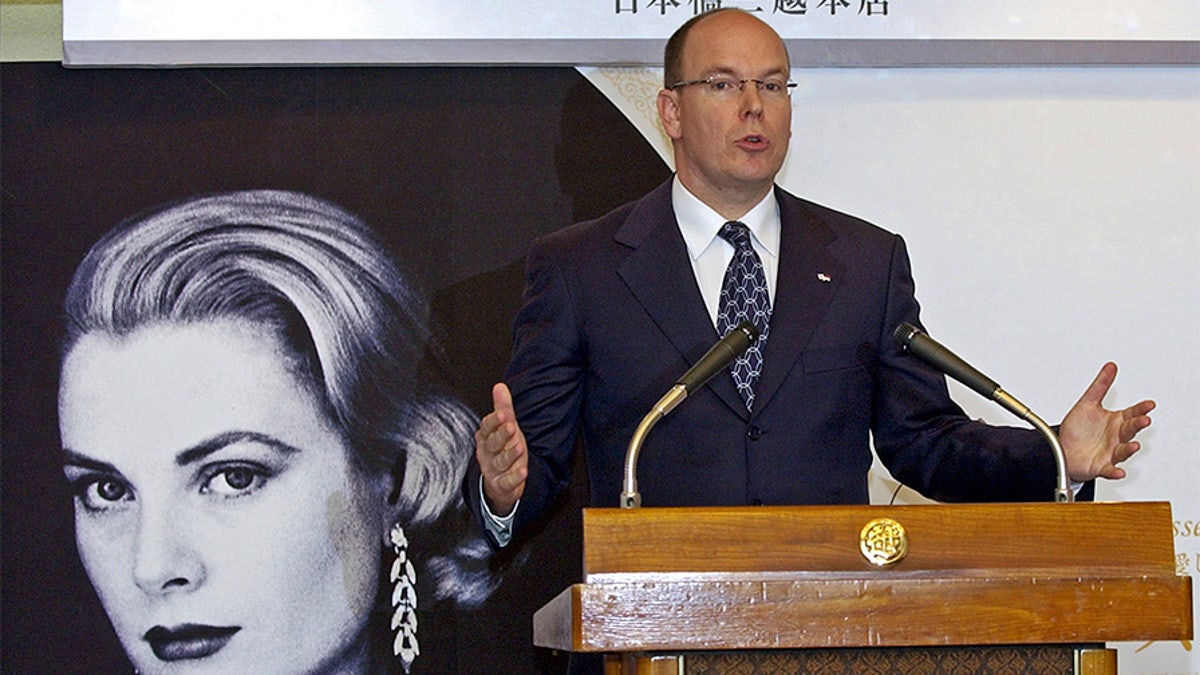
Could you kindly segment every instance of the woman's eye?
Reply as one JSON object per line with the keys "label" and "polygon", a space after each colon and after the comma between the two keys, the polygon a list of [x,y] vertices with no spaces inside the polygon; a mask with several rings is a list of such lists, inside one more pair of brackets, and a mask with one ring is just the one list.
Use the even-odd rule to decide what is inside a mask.
{"label": "woman's eye", "polygon": [[116,508],[123,502],[133,501],[133,494],[129,485],[124,481],[113,477],[95,476],[84,476],[71,482],[73,492],[78,505],[90,512],[103,512]]}
{"label": "woman's eye", "polygon": [[202,492],[232,497],[242,496],[258,489],[265,483],[267,477],[263,471],[248,466],[232,466],[220,468],[214,471],[202,487]]}
{"label": "woman's eye", "polygon": [[127,487],[121,482],[113,480],[103,480],[95,483],[95,490],[98,497],[102,500],[112,502],[120,501],[128,492]]}
{"label": "woman's eye", "polygon": [[225,482],[232,488],[238,490],[243,490],[251,486],[254,480],[254,474],[246,468],[235,468],[224,472]]}

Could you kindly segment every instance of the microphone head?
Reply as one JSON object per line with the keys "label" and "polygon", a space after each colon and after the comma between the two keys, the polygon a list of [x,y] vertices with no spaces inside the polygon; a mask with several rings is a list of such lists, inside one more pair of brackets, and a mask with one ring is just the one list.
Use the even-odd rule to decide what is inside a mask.
{"label": "microphone head", "polygon": [[758,338],[760,333],[757,327],[751,321],[742,321],[734,330],[745,334],[747,341],[747,346]]}
{"label": "microphone head", "polygon": [[913,338],[917,335],[921,333],[920,329],[907,322],[901,322],[894,330],[892,334],[894,339],[904,348],[907,349]]}

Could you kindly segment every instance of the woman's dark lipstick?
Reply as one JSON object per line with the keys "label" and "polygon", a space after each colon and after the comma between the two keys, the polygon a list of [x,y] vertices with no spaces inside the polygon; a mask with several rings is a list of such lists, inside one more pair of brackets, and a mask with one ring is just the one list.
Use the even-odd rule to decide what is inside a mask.
{"label": "woman's dark lipstick", "polygon": [[186,624],[171,628],[156,626],[145,633],[144,638],[149,644],[153,652],[160,660],[170,662],[208,657],[220,651],[240,629],[240,627],[221,627]]}

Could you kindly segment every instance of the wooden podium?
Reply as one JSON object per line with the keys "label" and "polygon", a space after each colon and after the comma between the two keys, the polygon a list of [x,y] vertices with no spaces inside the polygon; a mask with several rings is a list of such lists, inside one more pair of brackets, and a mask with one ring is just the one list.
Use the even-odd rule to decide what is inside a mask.
{"label": "wooden podium", "polygon": [[1189,641],[1193,634],[1191,577],[1177,574],[1169,503],[1154,502],[872,506],[585,509],[583,516],[584,582],[569,587],[534,615],[534,643],[551,649],[604,654],[606,674],[703,673],[1116,673],[1116,653],[1106,641]]}

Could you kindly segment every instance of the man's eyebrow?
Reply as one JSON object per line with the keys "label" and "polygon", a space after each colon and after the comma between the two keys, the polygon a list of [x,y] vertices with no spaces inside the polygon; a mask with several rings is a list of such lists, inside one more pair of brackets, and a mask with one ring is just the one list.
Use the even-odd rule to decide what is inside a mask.
{"label": "man's eyebrow", "polygon": [[[706,76],[725,75],[738,77],[740,74],[739,69],[732,66],[723,65],[719,65],[711,68],[706,71]],[[762,73],[760,77],[769,77],[777,75],[786,77],[789,76],[788,69],[779,66]]]}
{"label": "man's eyebrow", "polygon": [[175,460],[177,466],[185,466],[200,460],[230,445],[246,442],[256,443],[269,446],[287,455],[299,453],[300,449],[270,435],[257,432],[236,430],[226,432],[216,435],[178,453]]}

